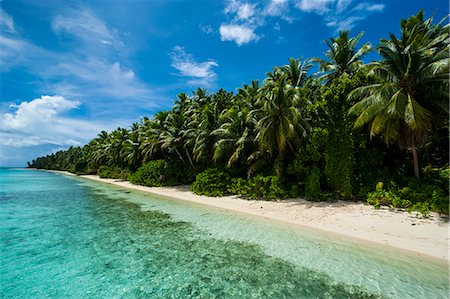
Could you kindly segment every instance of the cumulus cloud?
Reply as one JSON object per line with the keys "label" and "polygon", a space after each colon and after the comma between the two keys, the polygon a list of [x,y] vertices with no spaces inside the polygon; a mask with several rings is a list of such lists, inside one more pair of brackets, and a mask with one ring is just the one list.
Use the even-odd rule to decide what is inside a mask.
{"label": "cumulus cloud", "polygon": [[232,13],[236,14],[236,18],[239,20],[246,20],[254,16],[255,15],[255,11],[256,5],[254,4],[246,3],[242,3],[236,0],[231,0],[228,4],[225,9],[225,13]]}
{"label": "cumulus cloud", "polygon": [[175,46],[169,54],[172,61],[171,64],[172,67],[178,70],[178,72],[176,75],[190,78],[187,83],[190,85],[198,85],[207,87],[211,85],[217,77],[217,75],[212,68],[220,66],[215,60],[209,60],[202,62],[198,62],[193,55],[187,53],[183,47],[179,46]]}
{"label": "cumulus cloud", "polygon": [[289,10],[288,5],[288,0],[271,0],[267,5],[265,8],[264,12],[266,15],[273,16],[280,16],[282,17],[287,15]]}
{"label": "cumulus cloud", "polygon": [[[301,18],[301,13],[313,13],[322,17],[325,25],[333,29],[337,32],[341,30],[349,30],[353,28],[373,13],[381,12],[385,9],[385,5],[374,1],[364,1],[344,0],[269,0],[264,3],[241,0],[229,0],[226,4],[224,12],[228,20],[222,23],[219,28],[220,37],[222,41],[233,41],[239,46],[255,42],[263,38],[262,34],[258,33],[258,29],[272,22],[275,31],[280,31],[281,26],[277,19],[280,19],[291,23],[295,20]],[[276,39],[281,40],[283,36],[278,35]]]}
{"label": "cumulus cloud", "polygon": [[42,96],[28,102],[25,101],[17,105],[10,105],[10,109],[16,110],[11,113],[5,113],[1,115],[0,122],[1,126],[0,133],[0,144],[7,146],[18,147],[24,147],[48,144],[67,146],[78,145],[93,137],[102,129],[106,129],[108,126],[104,124],[67,117],[63,115],[70,110],[79,108],[81,104],[79,101],[69,100],[61,96]]}
{"label": "cumulus cloud", "polygon": [[[264,37],[261,33],[257,33],[258,29],[267,25],[271,19],[280,19],[291,23],[293,20],[289,6],[290,6],[290,0],[271,0],[262,3],[256,2],[256,3],[241,1],[243,0],[229,0],[225,6],[224,13],[228,20],[220,25],[219,30],[220,37],[222,41],[233,41],[239,46],[245,45],[253,42],[257,42]],[[279,29],[280,27],[279,22],[275,27]]]}
{"label": "cumulus cloud", "polygon": [[246,44],[250,42],[259,40],[260,36],[256,35],[251,28],[244,25],[228,25],[222,24],[219,29],[222,41],[233,41],[239,46]]}
{"label": "cumulus cloud", "polygon": [[230,0],[224,10],[224,14],[232,18],[228,23],[222,23],[219,28],[220,37],[222,41],[234,41],[239,46],[252,42],[255,42],[259,40],[261,36],[255,33],[255,30],[264,23],[264,17],[261,10],[254,4],[237,0]]}
{"label": "cumulus cloud", "polygon": [[327,26],[335,29],[335,31],[345,30],[349,30],[356,26],[360,22],[368,17],[371,13],[384,11],[385,5],[383,4],[370,2],[362,2],[356,5],[353,5],[352,0],[301,0],[295,4],[297,8],[304,12],[311,13],[315,13],[322,16]]}

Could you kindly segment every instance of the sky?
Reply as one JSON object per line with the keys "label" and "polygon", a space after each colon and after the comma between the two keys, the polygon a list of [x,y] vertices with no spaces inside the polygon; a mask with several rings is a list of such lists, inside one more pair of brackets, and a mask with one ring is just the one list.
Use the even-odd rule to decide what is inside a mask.
{"label": "sky", "polygon": [[[352,37],[364,31],[359,45],[368,42],[376,46],[381,38],[388,38],[390,32],[399,35],[399,21],[424,9],[427,17],[434,13],[436,22],[449,13],[448,0],[270,0],[264,1],[218,0],[68,1],[45,0],[39,1],[0,0],[0,167],[24,166],[34,158],[74,146],[83,145],[103,130],[110,131],[120,126],[125,127],[145,116],[151,116],[161,110],[170,109],[178,93],[186,92],[190,93],[200,87],[212,92],[222,88],[232,91],[252,80],[263,80],[266,72],[271,71],[274,66],[287,64],[288,58],[323,58],[327,48],[324,40],[337,35],[340,30],[350,30]],[[366,62],[378,59],[376,51],[364,57]]]}

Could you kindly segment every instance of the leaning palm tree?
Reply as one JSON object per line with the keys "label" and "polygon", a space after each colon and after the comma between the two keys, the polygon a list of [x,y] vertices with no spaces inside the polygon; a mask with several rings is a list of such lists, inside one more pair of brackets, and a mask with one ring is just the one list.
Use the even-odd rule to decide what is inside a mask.
{"label": "leaning palm tree", "polygon": [[320,69],[323,74],[321,78],[329,82],[333,79],[339,77],[344,74],[354,73],[362,64],[360,59],[372,49],[370,43],[364,44],[361,48],[357,49],[357,45],[364,32],[362,32],[355,37],[350,38],[349,31],[340,31],[338,38],[331,38],[325,41],[329,49],[324,53],[328,60],[324,60],[317,58],[312,59],[312,61],[319,63]]}
{"label": "leaning palm tree", "polygon": [[370,136],[383,135],[387,143],[393,141],[397,142],[401,148],[412,151],[415,177],[420,178],[419,165],[416,147],[424,143],[432,130],[433,116],[446,111],[448,122],[449,56],[449,25],[442,25],[442,21],[434,26],[432,17],[424,21],[424,14],[422,10],[418,14],[407,20],[401,20],[402,36],[398,39],[394,34],[390,34],[390,40],[383,39],[377,48],[383,59],[368,66],[369,72],[378,78],[379,83],[361,87],[356,89],[350,93],[349,98],[361,100],[351,108],[349,112],[358,116],[355,123],[356,128],[370,123]]}

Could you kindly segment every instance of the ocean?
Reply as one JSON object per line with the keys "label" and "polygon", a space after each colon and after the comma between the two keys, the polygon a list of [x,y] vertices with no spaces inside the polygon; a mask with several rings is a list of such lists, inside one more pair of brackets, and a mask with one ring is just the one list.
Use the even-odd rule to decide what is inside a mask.
{"label": "ocean", "polygon": [[83,179],[49,172],[26,169],[4,169],[0,170],[0,298],[449,298],[449,272],[446,264],[401,251],[315,230],[177,200],[169,199]]}

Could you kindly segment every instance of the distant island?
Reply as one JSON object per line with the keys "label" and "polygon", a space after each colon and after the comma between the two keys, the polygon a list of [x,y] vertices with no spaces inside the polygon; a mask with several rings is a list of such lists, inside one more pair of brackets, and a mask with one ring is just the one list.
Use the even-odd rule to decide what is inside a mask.
{"label": "distant island", "polygon": [[[128,180],[134,184],[149,186],[168,186],[192,184],[191,190],[199,195],[218,196],[236,194],[245,198],[275,200],[301,196],[312,201],[320,201],[340,199],[351,200],[361,199],[376,207],[385,206],[407,209],[426,215],[431,211],[447,215],[449,211],[449,77],[449,27],[447,18],[437,23],[432,17],[426,19],[423,11],[400,22],[401,35],[390,34],[375,47],[368,43],[358,46],[362,33],[352,37],[348,31],[341,31],[338,36],[325,41],[328,47],[325,58],[299,59],[290,58],[287,65],[275,67],[261,84],[257,81],[245,84],[235,93],[221,89],[213,94],[199,88],[191,95],[180,93],[171,110],[159,112],[151,118],[146,117],[127,128],[119,128],[109,133],[104,131],[83,147],[75,147],[33,160],[28,166],[33,168],[69,171],[78,174],[97,174],[101,177]],[[362,56],[375,49],[379,52],[380,60],[367,64],[362,63]],[[314,65],[318,65],[320,73],[310,74]]]}

